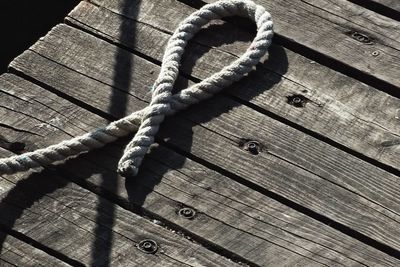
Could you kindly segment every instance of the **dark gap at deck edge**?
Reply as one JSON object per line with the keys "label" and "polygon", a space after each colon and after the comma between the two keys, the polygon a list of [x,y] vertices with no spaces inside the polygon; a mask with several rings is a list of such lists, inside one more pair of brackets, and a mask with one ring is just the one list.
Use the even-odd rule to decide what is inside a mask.
{"label": "dark gap at deck edge", "polygon": [[17,239],[47,254],[55,258],[72,266],[77,267],[83,267],[86,266],[82,263],[63,254],[62,253],[47,246],[15,230],[11,229],[4,225],[0,223],[0,231]]}

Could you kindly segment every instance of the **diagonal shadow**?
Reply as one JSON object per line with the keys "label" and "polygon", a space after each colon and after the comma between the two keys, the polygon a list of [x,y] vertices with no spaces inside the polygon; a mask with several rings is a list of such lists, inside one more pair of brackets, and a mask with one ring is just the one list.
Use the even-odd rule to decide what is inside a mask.
{"label": "diagonal shadow", "polygon": [[[91,255],[91,266],[111,266],[111,254],[113,243],[113,227],[115,220],[115,204],[100,196],[97,208],[97,213],[95,235],[95,240],[92,246]],[[126,115],[127,108],[128,94],[121,94],[116,92],[117,86],[124,91],[129,91],[131,80],[131,73],[133,70],[133,58],[124,56],[123,50],[118,49],[115,56],[114,75],[113,80],[114,82],[108,112],[119,118]],[[101,174],[101,178],[100,187],[106,187],[113,194],[117,194],[119,180],[116,171],[106,174]],[[130,36],[129,43],[135,43],[135,34],[128,34],[136,32],[136,24],[133,19],[130,23],[126,23],[126,21],[122,21],[119,28],[120,40],[126,36]],[[128,0],[124,0],[120,4],[124,13],[132,10]],[[140,9],[140,0],[136,0],[134,4],[136,6],[133,10],[133,17],[136,18]],[[105,251],[101,249],[104,245],[104,241],[109,249]]]}
{"label": "diagonal shadow", "polygon": [[[193,132],[192,128],[199,124],[204,123],[224,113],[228,112],[236,106],[241,105],[239,102],[227,105],[220,105],[216,99],[210,98],[207,102],[211,103],[215,107],[211,110],[202,110],[201,103],[190,108],[182,113],[187,114],[187,116],[178,113],[177,115],[167,118],[162,125],[156,138],[157,142],[178,151],[190,152],[193,139]],[[249,42],[254,38],[255,32],[254,26],[254,34],[246,35],[231,34],[232,28],[226,24],[211,25],[201,30],[196,36],[195,40],[212,40],[210,46],[199,46],[192,41],[190,41],[183,56],[181,69],[186,73],[192,73],[198,59],[202,57],[215,47],[219,47],[233,44],[238,41]],[[160,183],[165,173],[172,169],[175,170],[181,168],[185,161],[185,157],[180,157],[180,159],[168,160],[167,164],[161,165],[156,168],[150,164],[145,157],[141,170],[147,171],[139,171],[138,177],[134,177],[125,180],[125,185],[130,202],[141,207],[144,203],[148,195],[153,191],[155,186]],[[252,82],[253,80],[258,79],[261,73],[266,73],[266,69],[261,65],[266,65],[267,63],[257,65],[255,72],[251,72],[248,76],[231,86],[223,90],[222,94],[227,94],[229,90],[239,91],[245,85],[252,84],[251,90],[246,90],[242,97],[243,100],[247,101],[271,88],[281,80],[281,76],[276,75],[272,75],[272,78],[264,79],[262,83]],[[268,67],[272,70],[270,71],[285,74],[288,67],[288,61],[285,50],[282,47],[273,45],[270,49],[268,60],[279,63]],[[163,149],[158,146],[153,146],[146,158],[157,159],[161,161],[166,158],[173,157],[173,153],[165,153],[165,149]],[[188,80],[181,79],[177,82],[174,92],[187,88],[189,84]],[[196,116],[195,122],[188,119],[190,113],[202,114]],[[175,133],[178,128],[185,131],[177,137]]]}
{"label": "diagonal shadow", "polygon": [[[84,186],[92,182],[93,176],[101,177],[94,184],[107,192],[110,197],[118,197],[121,186],[125,188],[129,202],[133,209],[142,207],[148,196],[161,181],[165,173],[172,169],[180,169],[184,163],[185,158],[170,160],[165,164],[155,168],[145,159],[138,176],[125,179],[124,185],[120,184],[124,181],[115,171],[119,158],[128,140],[124,139],[117,142],[67,161],[57,166],[55,170],[59,175]],[[23,212],[44,196],[66,186],[69,181],[62,179],[54,179],[54,171],[45,170],[30,175],[25,179],[17,183],[0,202],[0,214],[7,214],[7,217],[1,215],[0,223],[8,229],[12,229],[18,219],[22,216]],[[190,151],[193,139],[193,128],[199,123],[206,122],[230,110],[240,104],[220,105],[211,98],[208,103],[214,103],[215,108],[205,111],[201,110],[201,104],[190,108],[183,113],[188,114],[201,111],[201,116],[196,116],[196,122],[189,121],[186,115],[179,114],[165,120],[156,139],[163,144],[175,144],[183,151]],[[91,266],[110,266],[113,241],[113,228],[115,221],[115,205],[102,197],[100,197],[96,210],[97,214],[96,220],[95,239],[92,244],[91,261]],[[123,56],[124,53],[117,53],[114,69],[114,90],[129,91],[131,82],[130,77],[134,67],[132,58]],[[236,36],[229,38],[229,33],[225,24],[209,26],[200,32],[198,38],[212,38],[214,47],[233,44],[236,40],[249,41],[255,36]],[[274,45],[270,50],[269,60],[280,64],[268,67],[274,71],[284,74],[289,66],[284,49]],[[189,43],[182,64],[186,73],[190,73],[198,59],[208,52],[211,48],[205,46],[201,49],[196,48],[197,53],[193,53],[193,42]],[[121,117],[125,116],[128,94],[113,94],[110,100],[108,112],[114,116]],[[276,78],[257,83],[250,83],[255,85],[242,96],[248,101],[273,86],[281,80]],[[241,86],[257,78],[266,69],[258,67],[249,76],[225,90],[240,90]],[[158,146],[154,146],[146,157],[161,160],[172,155],[162,152]],[[120,34],[131,37],[130,42],[134,42],[134,34],[126,34],[130,32],[135,32],[135,25],[122,23],[120,27]],[[138,12],[139,7],[132,9],[132,2],[125,0],[124,12]],[[189,83],[186,79],[179,78],[176,90],[187,87]],[[183,133],[184,138],[177,138],[174,132],[178,127]],[[6,236],[0,232],[0,252]],[[10,203],[17,204],[19,209],[11,208]],[[213,38],[213,36],[225,36],[220,38]],[[175,124],[177,128],[170,126]]]}
{"label": "diagonal shadow", "polygon": [[[0,206],[0,214],[8,214],[0,219],[0,224],[7,229],[12,229],[16,222],[22,215],[24,211],[32,206],[45,195],[50,194],[67,185],[69,181],[62,179],[54,179],[54,173],[49,173],[46,169],[40,172],[32,174],[16,183],[15,187],[9,191],[7,195],[1,199]],[[96,227],[94,231],[95,238],[92,245],[91,254],[91,266],[111,266],[111,250],[113,243],[113,233],[112,229],[115,221],[115,207],[113,203],[100,196],[96,209],[97,215],[96,220]],[[111,93],[110,105],[107,111],[117,117],[125,117],[128,94],[115,93],[117,85],[119,89],[128,90],[131,82],[131,75],[133,63],[132,57],[125,57],[120,49],[115,55],[114,76],[113,92]],[[101,180],[100,187],[104,187],[114,194],[116,194],[118,183],[117,174],[113,172],[100,173]],[[124,23],[122,22],[120,26],[120,36],[126,35],[131,32],[135,32],[136,28],[135,23]],[[63,164],[58,166],[60,176],[65,176],[64,167],[75,167],[68,160],[65,165]],[[7,235],[6,233],[0,232],[0,253]],[[128,0],[121,2],[123,10],[132,8]],[[136,15],[139,10],[140,1],[135,1],[136,7]],[[92,176],[96,172],[89,172],[85,178]],[[129,34],[132,38],[128,41],[134,42],[134,34]],[[72,180],[78,182],[74,177],[68,177]]]}

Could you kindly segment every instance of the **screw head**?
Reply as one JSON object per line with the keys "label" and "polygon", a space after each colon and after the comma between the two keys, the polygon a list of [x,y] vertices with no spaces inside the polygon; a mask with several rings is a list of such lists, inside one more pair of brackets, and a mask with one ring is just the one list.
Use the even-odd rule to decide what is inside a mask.
{"label": "screw head", "polygon": [[248,151],[252,154],[255,155],[259,154],[260,150],[260,144],[256,141],[248,141],[246,144],[245,142],[244,149]]}
{"label": "screw head", "polygon": [[302,99],[300,97],[296,96],[297,97],[294,97],[292,101],[294,104],[298,104],[302,102]]}
{"label": "screw head", "polygon": [[187,207],[183,207],[185,208],[181,208],[178,212],[179,215],[185,218],[190,219],[194,218],[195,214],[196,216],[196,211],[194,209]]}
{"label": "screw head", "polygon": [[157,243],[153,240],[149,239],[145,239],[145,240],[140,241],[138,245],[137,246],[138,249],[147,254],[153,254],[157,252],[158,248],[158,247]]}
{"label": "screw head", "polygon": [[287,96],[287,103],[296,107],[303,108],[301,107],[305,107],[306,103],[310,100],[304,96],[300,94],[296,94],[294,95]]}
{"label": "screw head", "polygon": [[371,37],[370,39],[367,35],[357,32],[353,32],[352,34],[351,32],[351,37],[356,40],[362,43],[367,44],[372,44]]}

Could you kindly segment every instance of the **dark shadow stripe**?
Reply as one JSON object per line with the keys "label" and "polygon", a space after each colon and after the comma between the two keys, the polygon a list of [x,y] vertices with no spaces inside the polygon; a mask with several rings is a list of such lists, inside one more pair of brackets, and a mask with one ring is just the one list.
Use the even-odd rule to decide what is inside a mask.
{"label": "dark shadow stripe", "polygon": [[369,0],[346,0],[348,1],[380,14],[395,20],[400,21],[400,12],[385,5]]}
{"label": "dark shadow stripe", "polygon": [[209,250],[234,262],[240,262],[246,264],[251,267],[260,267],[256,263],[252,262],[245,258],[198,235],[168,220],[163,217],[144,208],[140,205],[137,205],[125,199],[106,189],[82,179],[76,178],[72,174],[68,175],[68,170],[62,169],[57,174],[69,180],[85,189],[90,191],[115,204],[122,208],[151,221],[156,220],[160,222],[156,224],[170,231],[170,230],[174,230],[176,234],[190,240],[194,241]]}

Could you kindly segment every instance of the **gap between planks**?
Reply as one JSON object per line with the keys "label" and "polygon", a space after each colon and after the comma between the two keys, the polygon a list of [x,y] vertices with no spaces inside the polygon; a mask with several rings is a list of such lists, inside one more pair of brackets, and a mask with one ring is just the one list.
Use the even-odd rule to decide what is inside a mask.
{"label": "gap between planks", "polygon": [[[64,176],[71,178],[71,175],[67,174],[72,172],[74,176],[83,178],[83,183],[86,179],[95,185],[103,186],[106,190],[111,190],[111,193],[113,193],[112,184],[108,184],[114,182],[109,180],[109,183],[104,185],[101,184],[101,177],[91,174],[94,171],[104,173],[100,168],[104,168],[104,164],[100,165],[91,163],[92,162],[107,162],[110,160],[109,156],[115,154],[115,150],[112,146],[107,148],[107,151],[101,152],[102,151],[97,151],[88,155],[84,155],[77,160],[73,160],[65,166],[61,165],[60,167],[63,171],[59,173],[64,173]],[[197,174],[184,167],[181,171],[192,173],[192,175],[196,175],[196,180],[192,180],[193,183],[198,179],[204,180],[207,177],[216,177],[212,179],[216,182],[220,183],[224,180],[224,184],[219,185],[215,183],[209,184],[208,183],[207,187],[211,186],[214,190],[218,190],[216,188],[227,190],[227,188],[231,188],[236,190],[229,193],[224,193],[236,198],[234,191],[241,189],[240,191],[245,188],[239,184],[235,185],[230,182],[228,182],[229,180],[218,174],[214,173],[211,171],[205,171],[207,172],[199,171],[202,169],[207,170],[200,165],[196,167],[196,163],[189,163],[196,172],[197,169]],[[154,175],[161,176],[163,172],[157,174],[153,172],[158,170],[154,167],[160,164],[152,160],[149,162],[147,159],[144,166],[145,173],[144,171],[142,178],[138,177],[142,183],[151,183],[152,179],[154,179]],[[347,238],[342,234],[338,233],[335,234],[339,234],[338,240],[341,240],[336,245],[332,244],[321,247],[319,247],[317,254],[314,254],[314,258],[318,256],[318,259],[324,259],[320,255],[322,251],[330,248],[335,247],[334,251],[330,251],[327,255],[333,254],[335,250],[340,249],[342,252],[341,245],[342,246],[351,239]],[[174,163],[179,157],[179,155],[174,155],[171,157],[165,156],[169,153],[166,149],[162,150],[156,149],[155,153],[152,153],[148,156],[155,157],[159,162],[163,162],[169,165]],[[190,227],[192,231],[197,231],[196,229],[205,229],[200,226],[203,225],[208,228],[215,223],[212,223],[212,217],[208,219],[200,214],[200,217],[193,221],[188,221],[187,226],[185,227]],[[314,232],[312,231],[307,234],[308,238],[312,239],[319,235],[318,239],[320,239],[317,244],[321,242],[325,243],[323,236],[333,231],[326,226],[321,225],[314,227]],[[366,257],[365,252],[370,251],[368,247],[357,241],[351,241],[356,243],[351,245],[352,249],[349,251],[352,251],[350,258],[354,258],[354,260],[364,254],[363,258]],[[169,206],[167,202],[157,198],[147,204],[145,208],[157,213],[162,211]],[[281,207],[277,210],[267,212],[261,216],[265,216],[268,214],[276,214],[276,216],[282,216],[282,214],[290,215],[290,217],[294,216],[298,216],[284,208],[285,207],[275,202],[274,206]],[[180,219],[174,215],[175,205],[171,205],[169,211],[168,208],[165,212],[161,213],[162,217],[165,217],[170,220],[174,220],[180,224],[184,223],[186,221]],[[87,112],[81,109],[76,110],[74,109],[68,108],[72,114],[75,114],[75,116],[80,115],[79,118],[89,118],[94,121],[89,125],[95,124],[96,120],[96,116],[87,115]],[[52,127],[43,129],[42,131],[52,133],[51,140],[63,139],[66,133],[59,130],[56,131],[52,130],[53,126]],[[188,200],[174,200],[180,202],[186,202],[186,205],[192,205],[196,207],[199,211],[205,211],[207,206],[200,206],[200,203],[196,201],[198,201],[201,194],[199,194],[198,197],[194,198],[192,203],[188,202]],[[25,94],[24,98],[27,100],[31,99],[32,97],[37,98],[43,101],[46,99],[42,94],[35,93],[31,95],[24,93],[21,90],[18,94],[15,92],[13,93],[20,96]],[[168,174],[167,177],[163,177],[163,183],[167,178],[167,183],[170,183],[176,181],[178,177],[182,177],[182,175],[174,171],[174,172]],[[265,209],[269,204],[265,204],[269,202],[264,202],[265,196],[264,198],[255,200],[252,205],[260,206],[257,209]],[[79,121],[77,117],[67,116],[61,119],[61,124],[63,121],[66,128],[69,124],[68,121],[71,120],[75,123],[78,123]],[[61,104],[57,101],[56,97],[53,103],[48,101],[50,100],[46,100],[46,106],[50,104],[54,107],[61,109],[66,106],[65,103]],[[303,216],[299,216],[297,223],[293,227],[299,227],[305,222],[316,224]],[[221,212],[219,211],[212,211],[218,206],[217,202],[210,207],[211,209],[204,214],[205,215],[211,212],[215,214],[211,216],[217,216],[218,217]],[[376,258],[371,258],[366,262],[376,261],[377,265],[385,264],[378,258],[387,258],[387,256],[381,255]],[[247,192],[247,193],[244,192],[237,196],[237,197],[241,198],[245,197],[254,196],[256,193]],[[179,191],[170,191],[170,197],[175,198],[180,195]],[[158,186],[157,193],[152,194],[153,197],[158,194],[166,194],[168,191],[159,191],[163,189]],[[113,166],[109,166],[107,172],[108,176],[111,176],[114,171]],[[40,145],[42,143],[46,143],[46,141],[38,138],[37,143],[34,139],[30,139],[31,141]],[[281,237],[274,241],[277,242],[281,238],[286,238],[290,237],[283,232],[280,233]],[[40,112],[38,116],[44,116],[43,119],[47,116],[54,117],[54,115],[46,115],[46,111]],[[126,198],[126,193],[121,194],[123,195],[113,197],[114,201],[119,198]],[[188,187],[187,192],[194,192],[198,191],[198,189]],[[232,215],[236,220],[241,217],[236,212]],[[321,236],[317,231],[320,229],[324,229],[324,233]],[[121,186],[122,193],[124,189],[123,182],[118,182]],[[347,254],[349,252],[347,248],[343,248],[343,253]],[[68,131],[76,131],[75,125],[71,125],[74,126]],[[62,194],[68,199],[68,191]],[[186,183],[181,183],[179,187],[183,189],[185,184]],[[297,259],[292,256],[286,260],[293,260]],[[25,125],[29,125],[28,121],[23,120]],[[341,261],[345,260],[344,255],[340,257]],[[270,221],[274,219],[272,217],[269,219],[265,219],[266,221]],[[197,226],[193,225],[191,228],[190,225],[194,223],[197,222]],[[303,242],[303,246],[309,247],[312,244],[305,245]],[[275,259],[279,261],[278,262],[282,263],[282,259]],[[115,162],[117,158],[116,154],[114,159],[112,160]],[[289,243],[284,246],[294,246]],[[245,236],[242,233],[241,238],[242,240]],[[23,136],[20,131],[17,135]],[[141,190],[144,188],[140,187],[136,190]],[[260,226],[259,227],[264,228],[268,225]],[[283,255],[283,250],[278,254]],[[259,255],[265,255],[265,250],[264,252]],[[259,246],[260,244],[255,243],[254,245]],[[207,192],[207,190],[205,191],[201,190],[200,192]],[[225,229],[224,233],[226,233],[228,229]],[[205,195],[204,200],[208,199]],[[167,163],[164,160],[169,159]],[[124,178],[118,177],[119,180]],[[207,180],[203,182],[207,184]],[[259,198],[261,194],[257,194],[260,195],[256,198]],[[275,232],[279,229],[277,229],[272,232]],[[117,149],[120,151],[121,147]],[[358,261],[363,260],[359,258]],[[286,229],[289,225],[285,226]],[[7,101],[11,103],[13,101]],[[21,103],[25,105],[27,103]],[[13,117],[12,115],[7,117]],[[88,171],[89,175],[86,175]],[[133,179],[132,182],[136,182]],[[339,258],[339,255],[335,256]],[[299,240],[306,238],[304,237]],[[20,139],[22,138],[14,137]],[[300,229],[304,227],[303,225]],[[92,171],[91,169],[95,169]],[[138,186],[136,185],[134,188]],[[227,213],[229,214],[233,212]],[[268,259],[271,261],[272,259]],[[40,102],[36,103],[39,104]]]}
{"label": "gap between planks", "polygon": [[[262,66],[276,75],[268,74],[266,78],[256,74],[251,77],[256,80],[263,79],[264,85],[253,83],[240,83],[227,93],[243,103],[269,115],[286,123],[290,121],[292,126],[358,157],[397,175],[399,174],[397,159],[400,157],[395,156],[399,151],[395,145],[389,146],[390,140],[397,140],[399,134],[397,130],[398,119],[394,119],[399,105],[399,100],[348,78],[316,64],[305,58],[293,55],[290,50],[280,51],[280,47],[272,46],[271,51],[272,57]],[[85,22],[94,25],[88,29],[91,34],[96,27],[95,33],[108,41],[119,44],[142,57],[147,53],[146,59],[158,64],[163,52],[156,48],[156,43],[152,41],[155,35],[152,30],[159,30],[161,26],[171,32],[176,25],[171,22],[163,22],[163,19],[148,19],[142,23],[154,23],[153,28],[146,29],[147,25],[140,25],[138,31],[118,37],[113,25],[115,15],[102,9],[100,13],[84,5],[79,7],[70,14],[72,26],[85,27]],[[227,45],[220,49],[216,50],[210,45],[211,35],[216,36],[216,32],[211,31],[208,35],[201,34],[195,40],[200,45],[190,46],[192,54],[187,56],[189,62],[193,62],[199,55],[203,56],[196,63],[190,76],[198,80],[206,77],[233,60],[240,52],[236,47]],[[303,109],[293,109],[285,102],[286,98],[293,94],[302,95],[311,103]],[[287,52],[288,60],[298,64],[304,64],[303,70],[294,71],[284,74],[282,63],[283,59],[273,57]],[[233,40],[239,36],[245,36],[246,43],[239,46],[243,49],[247,46],[250,35],[242,31],[237,32],[231,27],[224,29],[234,32]],[[325,73],[331,80],[332,88],[327,87],[315,73]],[[173,17],[184,17],[193,11],[181,4],[179,8],[180,12]],[[249,96],[246,92],[256,87],[262,97],[248,100]],[[157,33],[158,43],[165,43],[170,35],[160,31]],[[99,14],[106,18],[110,22],[107,27],[103,27]],[[183,73],[190,74],[191,66],[184,65],[182,69]],[[376,107],[385,105],[385,111],[376,112]],[[275,90],[266,90],[265,86],[279,87]],[[306,73],[309,78],[302,81],[302,72]],[[210,53],[201,52],[208,49],[204,44],[211,47]],[[218,60],[212,64],[205,63],[213,61],[218,55]],[[133,34],[136,34],[137,42],[133,42]],[[123,19],[132,15],[127,13]],[[100,26],[95,25],[98,19]],[[322,119],[321,123],[314,122]],[[80,24],[79,19],[85,21]],[[124,23],[133,23],[126,20]],[[382,138],[381,144],[377,143]]]}

